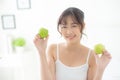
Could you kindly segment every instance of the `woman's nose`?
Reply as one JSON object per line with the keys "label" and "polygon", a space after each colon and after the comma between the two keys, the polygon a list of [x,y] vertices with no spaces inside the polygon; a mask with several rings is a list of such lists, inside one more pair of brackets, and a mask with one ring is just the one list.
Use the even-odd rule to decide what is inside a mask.
{"label": "woman's nose", "polygon": [[68,28],[66,32],[67,34],[71,34],[72,33],[72,29],[70,28]]}

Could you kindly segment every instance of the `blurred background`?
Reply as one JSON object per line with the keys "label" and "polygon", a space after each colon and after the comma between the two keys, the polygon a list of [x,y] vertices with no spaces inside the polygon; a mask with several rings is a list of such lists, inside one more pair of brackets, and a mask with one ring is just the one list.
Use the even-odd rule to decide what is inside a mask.
{"label": "blurred background", "polygon": [[[104,80],[120,80],[120,69],[119,71],[120,64],[119,62],[120,58],[120,54],[119,48],[120,42],[120,35],[119,37],[120,31],[120,1],[118,0],[0,0],[0,18],[1,16],[0,23],[0,80],[40,80],[40,67],[38,54],[36,49],[33,43],[34,36],[38,33],[38,30],[42,27],[48,28],[50,37],[49,38],[48,45],[52,43],[57,43],[63,41],[64,41],[61,37],[59,33],[57,31],[57,22],[59,17],[63,10],[64,10],[69,7],[77,7],[84,11],[85,15],[85,22],[86,24],[84,32],[87,34],[87,37],[85,36],[82,38],[81,43],[93,49],[94,45],[98,43],[100,43],[104,44],[107,49],[108,49],[112,56],[112,59],[110,63],[107,67],[104,74],[103,79]],[[17,41],[17,45],[16,46],[15,41]]]}

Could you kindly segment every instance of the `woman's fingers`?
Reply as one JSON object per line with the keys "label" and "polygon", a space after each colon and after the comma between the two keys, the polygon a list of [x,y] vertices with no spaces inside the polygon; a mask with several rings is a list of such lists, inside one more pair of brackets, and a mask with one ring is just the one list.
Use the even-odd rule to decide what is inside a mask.
{"label": "woman's fingers", "polygon": [[42,39],[38,33],[37,36],[36,34],[37,39]]}
{"label": "woman's fingers", "polygon": [[48,41],[49,35],[44,39],[47,41]]}
{"label": "woman's fingers", "polygon": [[111,59],[112,58],[110,53],[106,50],[104,50],[102,56],[105,56]]}
{"label": "woman's fingers", "polygon": [[[112,58],[110,53],[106,50],[105,49],[101,55],[97,54],[95,54],[96,59],[97,63],[97,64],[102,65],[104,65],[105,64],[105,65],[109,64],[109,63],[111,59]],[[104,63],[104,64],[103,64],[103,63]]]}
{"label": "woman's fingers", "polygon": [[37,34],[35,38],[38,39],[44,40],[48,40],[49,36],[49,35],[45,38],[41,38],[39,34]]}

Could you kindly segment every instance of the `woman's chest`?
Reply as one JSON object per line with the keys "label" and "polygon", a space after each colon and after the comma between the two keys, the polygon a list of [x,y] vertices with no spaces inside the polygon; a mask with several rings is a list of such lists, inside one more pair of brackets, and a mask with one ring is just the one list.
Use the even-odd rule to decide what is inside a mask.
{"label": "woman's chest", "polygon": [[63,52],[59,54],[59,60],[64,64],[68,66],[73,67],[82,65],[86,63],[86,55],[84,54],[85,55],[81,54],[79,53],[81,52],[76,53],[78,52],[74,53],[76,52],[72,53],[72,52],[67,53]]}

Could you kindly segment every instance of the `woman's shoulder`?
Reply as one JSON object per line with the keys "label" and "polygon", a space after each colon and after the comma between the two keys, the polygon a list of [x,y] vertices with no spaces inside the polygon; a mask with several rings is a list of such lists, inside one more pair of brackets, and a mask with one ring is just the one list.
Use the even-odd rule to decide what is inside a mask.
{"label": "woman's shoulder", "polygon": [[48,45],[48,55],[49,55],[54,58],[55,61],[56,59],[57,46],[59,44],[55,43],[52,43]]}
{"label": "woman's shoulder", "polygon": [[57,43],[51,43],[48,47],[48,48],[53,49],[57,47]]}
{"label": "woman's shoulder", "polygon": [[64,44],[62,43],[51,43],[48,47],[49,49],[56,50],[58,45]]}
{"label": "woman's shoulder", "polygon": [[89,59],[89,64],[93,66],[96,65],[96,56],[95,58],[96,55],[93,49],[91,49]]}
{"label": "woman's shoulder", "polygon": [[94,50],[91,48],[87,46],[83,45],[82,45],[85,51],[90,51],[90,54],[93,55],[95,54]]}
{"label": "woman's shoulder", "polygon": [[56,61],[57,55],[56,56],[57,53],[57,46],[61,45],[62,44],[64,43],[51,43],[50,45],[49,43],[48,50],[48,54],[50,54]]}
{"label": "woman's shoulder", "polygon": [[48,45],[48,54],[53,55],[54,55],[55,51],[56,53],[57,44],[55,43],[51,43],[53,44]]}
{"label": "woman's shoulder", "polygon": [[93,49],[83,45],[84,49],[84,51],[86,51],[89,55],[89,56],[90,59],[88,60],[93,61],[95,60],[95,55],[96,55]]}

